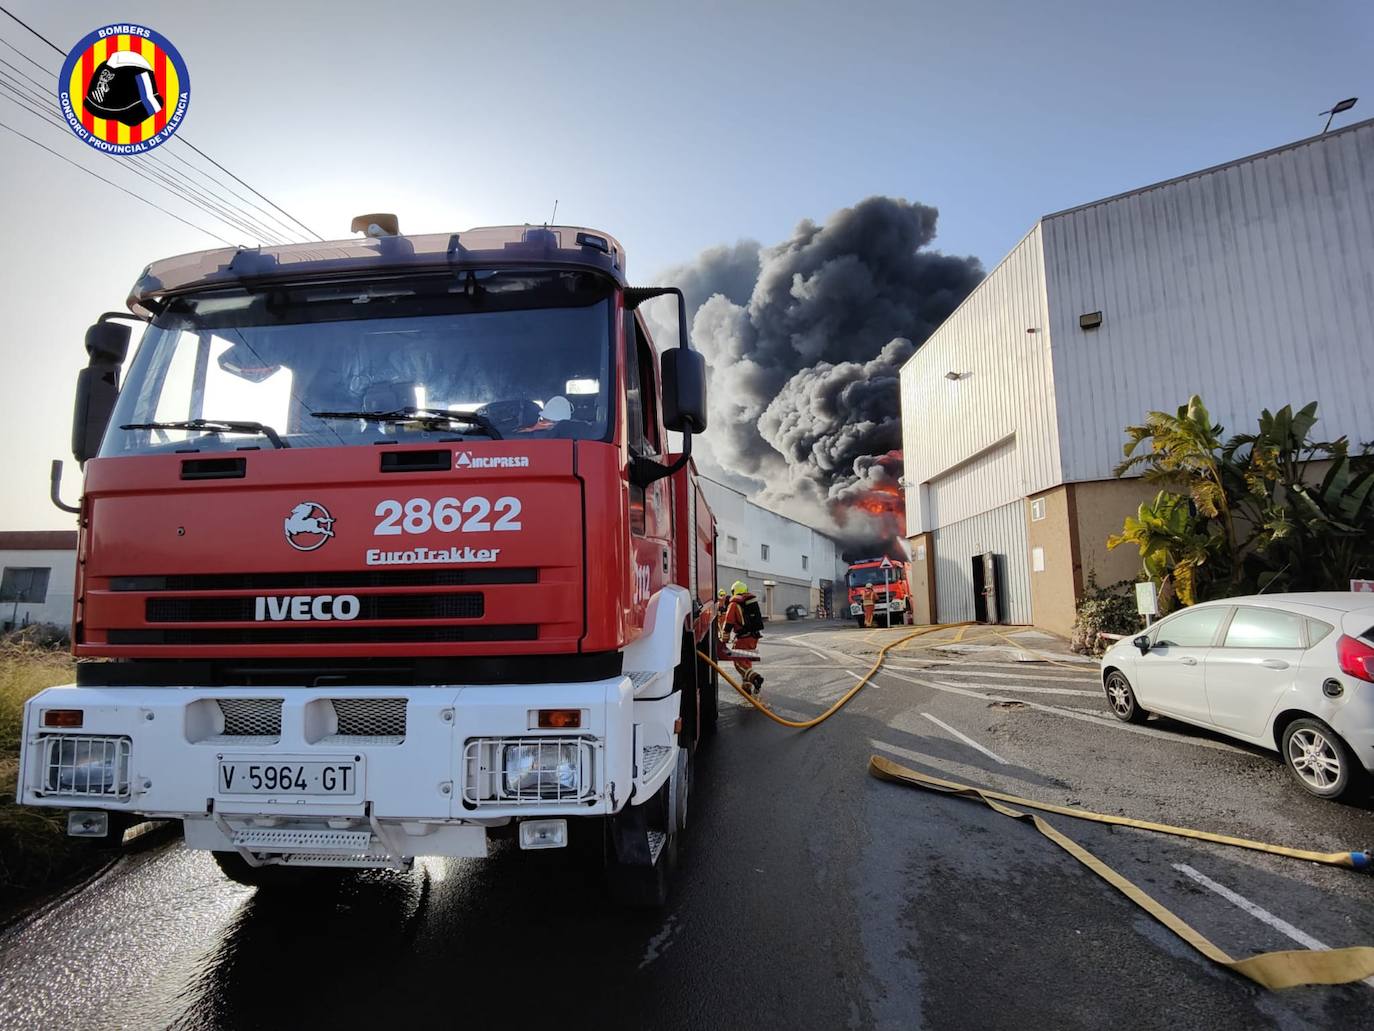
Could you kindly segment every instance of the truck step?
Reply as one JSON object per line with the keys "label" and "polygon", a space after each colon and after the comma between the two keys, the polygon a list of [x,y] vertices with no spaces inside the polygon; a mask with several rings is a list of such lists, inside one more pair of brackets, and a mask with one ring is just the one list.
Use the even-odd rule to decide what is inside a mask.
{"label": "truck step", "polygon": [[351,855],[339,853],[315,853],[303,852],[289,854],[283,857],[279,865],[295,867],[314,867],[372,869],[393,869],[402,870],[409,869],[413,860],[395,860],[383,856],[362,854],[358,855]]}
{"label": "truck step", "polygon": [[299,853],[306,851],[323,854],[368,855],[372,850],[372,835],[370,831],[304,830],[252,828],[239,831],[234,836],[234,846],[257,852],[280,853]]}

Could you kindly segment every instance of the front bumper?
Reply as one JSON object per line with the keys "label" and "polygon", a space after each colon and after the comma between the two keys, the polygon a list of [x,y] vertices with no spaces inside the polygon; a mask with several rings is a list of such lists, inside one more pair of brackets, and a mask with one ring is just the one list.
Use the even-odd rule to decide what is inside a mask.
{"label": "front bumper", "polygon": [[[528,817],[595,817],[616,813],[628,803],[652,797],[674,768],[679,697],[637,698],[632,678],[621,676],[584,683],[370,687],[100,688],[56,687],[40,693],[26,705],[19,797],[27,805],[133,812],[184,821],[187,844],[194,848],[250,852],[259,857],[314,857],[313,866],[346,860],[395,862],[418,855],[485,856],[487,829]],[[221,782],[222,763],[251,763],[308,769],[346,765],[353,771],[347,794],[230,793]],[[563,781],[506,780],[502,766],[508,756],[576,756],[576,772]],[[580,709],[580,728],[541,731],[535,715],[540,709]],[[80,710],[80,728],[45,728],[44,713],[49,709]]]}
{"label": "front bumper", "polygon": [[[905,601],[900,599],[887,602],[877,602],[872,609],[876,613],[884,613],[890,611],[894,613],[905,612]],[[855,602],[850,605],[850,614],[858,616],[863,614],[863,604]]]}

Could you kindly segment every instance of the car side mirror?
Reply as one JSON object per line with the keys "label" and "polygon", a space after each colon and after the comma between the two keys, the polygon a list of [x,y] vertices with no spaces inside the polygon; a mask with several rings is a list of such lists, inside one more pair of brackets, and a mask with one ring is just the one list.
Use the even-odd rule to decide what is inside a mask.
{"label": "car side mirror", "polygon": [[86,331],[85,344],[88,355],[88,366],[78,374],[74,406],[71,445],[74,456],[81,464],[97,454],[119,394],[120,368],[127,354],[131,333],[129,326],[107,321],[113,318],[130,318],[118,313],[106,313]]}
{"label": "car side mirror", "polygon": [[688,433],[701,433],[707,426],[706,371],[704,357],[698,352],[682,347],[666,350],[661,356],[663,418],[665,427],[670,431]]}
{"label": "car side mirror", "polygon": [[1138,648],[1142,655],[1148,653],[1151,649],[1151,643],[1148,635],[1140,635],[1133,639],[1132,644]]}

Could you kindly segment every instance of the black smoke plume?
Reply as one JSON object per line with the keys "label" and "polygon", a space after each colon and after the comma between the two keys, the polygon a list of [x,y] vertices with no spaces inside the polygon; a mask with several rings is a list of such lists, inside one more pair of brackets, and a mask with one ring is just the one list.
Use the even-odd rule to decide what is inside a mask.
{"label": "black smoke plume", "polygon": [[[703,439],[707,471],[751,492],[761,503],[839,535],[849,556],[893,550],[900,533],[900,418],[897,374],[902,364],[980,281],[983,271],[977,258],[950,256],[928,249],[936,234],[937,209],[890,197],[871,197],[819,224],[804,220],[789,239],[769,248],[748,241],[707,251],[693,264],[667,272],[662,280],[682,286],[689,303],[693,343],[705,356],[710,372],[710,427]],[[658,340],[675,340],[658,311]],[[897,498],[896,503],[869,497],[874,491]]]}

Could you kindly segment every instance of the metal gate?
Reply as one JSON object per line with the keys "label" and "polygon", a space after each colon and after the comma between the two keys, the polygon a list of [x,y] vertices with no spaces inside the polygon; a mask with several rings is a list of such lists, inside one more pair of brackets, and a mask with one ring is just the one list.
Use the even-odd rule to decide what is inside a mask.
{"label": "metal gate", "polygon": [[940,622],[970,621],[976,618],[972,558],[990,552],[1001,557],[1004,596],[998,601],[1002,620],[1014,624],[1029,624],[1032,620],[1024,500],[1014,502],[936,530],[933,536],[937,617]]}

